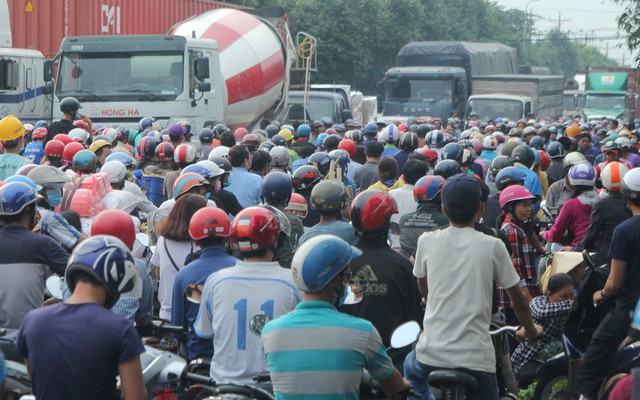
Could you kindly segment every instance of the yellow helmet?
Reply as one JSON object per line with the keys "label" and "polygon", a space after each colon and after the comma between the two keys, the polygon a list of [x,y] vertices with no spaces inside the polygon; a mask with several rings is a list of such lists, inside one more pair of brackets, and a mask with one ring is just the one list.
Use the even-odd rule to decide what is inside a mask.
{"label": "yellow helmet", "polygon": [[100,149],[106,146],[111,146],[106,140],[98,139],[91,144],[89,150],[94,153]]}
{"label": "yellow helmet", "polygon": [[11,141],[16,139],[20,137],[24,134],[25,130],[23,124],[18,118],[13,115],[8,115],[10,116],[5,117],[0,120],[0,141]]}
{"label": "yellow helmet", "polygon": [[288,129],[281,129],[278,134],[284,138],[287,142],[293,139],[293,133]]}

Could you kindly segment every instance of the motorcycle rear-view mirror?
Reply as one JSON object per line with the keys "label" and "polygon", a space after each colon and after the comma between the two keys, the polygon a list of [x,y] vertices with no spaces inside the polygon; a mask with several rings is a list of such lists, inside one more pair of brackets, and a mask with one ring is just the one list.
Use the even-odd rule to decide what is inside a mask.
{"label": "motorcycle rear-view mirror", "polygon": [[420,328],[419,324],[415,321],[408,321],[397,327],[392,334],[390,342],[392,348],[401,348],[409,345],[415,342],[418,337],[420,332]]}
{"label": "motorcycle rear-view mirror", "polygon": [[360,303],[362,301],[365,291],[363,286],[358,284],[351,283],[347,288],[347,296],[344,302],[345,305],[352,305]]}
{"label": "motorcycle rear-view mirror", "polygon": [[62,288],[62,279],[57,275],[51,275],[45,282],[47,290],[52,297],[58,299],[63,299]]}
{"label": "motorcycle rear-view mirror", "polygon": [[249,328],[252,333],[256,335],[260,336],[264,327],[268,322],[273,319],[267,315],[259,314],[252,317],[249,323]]}
{"label": "motorcycle rear-view mirror", "polygon": [[191,284],[186,288],[185,295],[188,301],[195,304],[200,304],[203,287],[202,285]]}

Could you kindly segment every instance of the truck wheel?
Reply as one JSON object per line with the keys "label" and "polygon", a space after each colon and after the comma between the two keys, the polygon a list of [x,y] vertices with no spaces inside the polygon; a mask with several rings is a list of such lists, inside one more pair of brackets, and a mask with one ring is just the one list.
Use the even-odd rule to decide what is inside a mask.
{"label": "truck wheel", "polygon": [[533,398],[535,400],[549,400],[552,394],[554,393],[553,388],[556,384],[562,381],[568,381],[568,375],[547,375],[541,377],[538,381],[535,390]]}

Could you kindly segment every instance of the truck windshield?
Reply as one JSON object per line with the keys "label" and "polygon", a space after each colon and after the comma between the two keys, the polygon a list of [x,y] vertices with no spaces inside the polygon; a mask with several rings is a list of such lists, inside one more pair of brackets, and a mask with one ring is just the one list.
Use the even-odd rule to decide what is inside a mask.
{"label": "truck windshield", "polygon": [[140,100],[147,96],[151,100],[173,99],[184,91],[184,85],[183,54],[179,52],[163,53],[109,53],[108,56],[102,53],[64,53],[60,61],[56,93],[58,97],[72,96],[77,97],[82,101],[90,101],[96,96],[100,98],[116,98],[120,100]]}
{"label": "truck windshield", "polygon": [[286,119],[289,121],[299,121],[306,120],[315,121],[320,120],[334,122],[334,103],[331,98],[313,97],[308,97],[307,113],[308,119],[304,115],[303,97],[292,97],[289,98],[289,111]]}
{"label": "truck windshield", "polygon": [[626,107],[626,100],[624,95],[612,95],[600,94],[596,95],[594,94],[586,95],[585,108],[618,108],[622,109]]}
{"label": "truck windshield", "polygon": [[410,103],[434,103],[438,102],[445,103],[452,103],[452,80],[431,80],[419,79],[408,77],[401,77],[387,80],[387,98],[389,102]]}
{"label": "truck windshield", "polygon": [[487,98],[486,99],[479,98],[475,99],[470,99],[468,112],[478,112],[478,120],[486,120],[500,118],[507,118],[512,121],[516,121],[523,118],[523,104],[516,100],[510,100]]}

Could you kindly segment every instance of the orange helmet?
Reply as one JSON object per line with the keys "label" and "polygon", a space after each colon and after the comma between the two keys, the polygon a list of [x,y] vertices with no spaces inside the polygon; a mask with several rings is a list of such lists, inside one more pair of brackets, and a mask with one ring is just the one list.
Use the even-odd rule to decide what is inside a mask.
{"label": "orange helmet", "polygon": [[582,134],[583,133],[579,125],[575,124],[574,124],[570,126],[565,130],[565,135],[569,137],[576,137]]}

